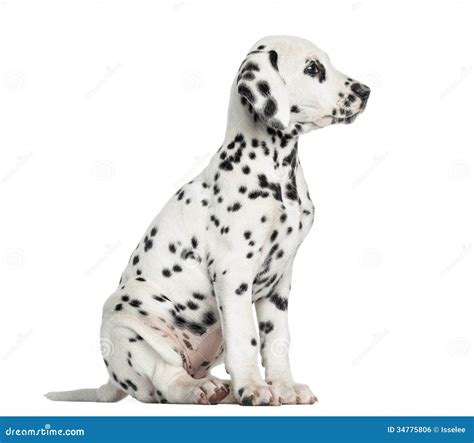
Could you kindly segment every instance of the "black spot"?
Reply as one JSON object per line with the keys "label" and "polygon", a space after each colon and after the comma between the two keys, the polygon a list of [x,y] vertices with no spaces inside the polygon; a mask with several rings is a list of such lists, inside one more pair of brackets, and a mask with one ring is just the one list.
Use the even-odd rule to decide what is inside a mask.
{"label": "black spot", "polygon": [[298,106],[294,105],[292,107],[291,105],[290,111],[294,113],[298,113],[300,112],[300,108],[299,110]]}
{"label": "black spot", "polygon": [[129,296],[127,295],[123,295],[121,298],[122,301],[124,302],[128,302],[129,300]]}
{"label": "black spot", "polygon": [[251,397],[249,396],[247,396],[241,399],[241,405],[246,406],[253,406],[253,402]]}
{"label": "black spot", "polygon": [[206,331],[206,329],[197,323],[193,322],[187,325],[187,328],[194,334],[199,335],[203,335]]}
{"label": "black spot", "polygon": [[137,255],[133,257],[132,265],[133,263],[133,265],[137,265],[139,262],[139,256]]}
{"label": "black spot", "polygon": [[251,72],[246,72],[242,75],[242,79],[249,81],[251,81],[255,79],[255,75]]}
{"label": "black spot", "polygon": [[261,95],[265,96],[266,97],[270,95],[270,87],[267,81],[260,81],[258,82],[257,83],[257,88]]}
{"label": "black spot", "polygon": [[264,322],[260,322],[259,325],[259,329],[266,334],[270,333],[274,328],[274,326],[272,322],[271,321],[268,321]]}
{"label": "black spot", "polygon": [[288,299],[281,297],[277,293],[273,293],[270,297],[269,299],[279,310],[283,311],[287,310],[288,306]]}
{"label": "black spot", "polygon": [[258,191],[253,191],[248,194],[248,198],[253,200],[259,198],[257,197],[267,198],[269,195],[269,193],[265,191],[257,190]]}
{"label": "black spot", "polygon": [[255,71],[259,72],[260,70],[258,65],[252,62],[248,62],[243,69],[242,72],[249,71]]}
{"label": "black spot", "polygon": [[168,268],[166,268],[162,270],[162,274],[163,276],[168,278],[171,277],[172,273],[171,272]]}
{"label": "black spot", "polygon": [[206,296],[198,292],[195,292],[192,294],[195,299],[199,300],[203,300],[207,297]]}
{"label": "black spot", "polygon": [[270,62],[273,67],[277,72],[278,70],[278,55],[276,51],[272,50],[269,51],[269,56]]}
{"label": "black spot", "polygon": [[241,295],[246,292],[248,288],[248,284],[246,283],[241,283],[239,287],[235,290],[235,292],[237,295]]}
{"label": "black spot", "polygon": [[136,299],[133,299],[129,302],[130,306],[134,307],[138,307],[143,303],[140,300]]}
{"label": "black spot", "polygon": [[277,106],[276,101],[272,98],[274,97],[270,97],[266,100],[265,104],[264,109],[263,111],[265,116],[269,118],[273,116],[276,112],[277,110]]}
{"label": "black spot", "polygon": [[177,264],[175,264],[172,269],[173,269],[174,272],[182,272],[182,270],[181,266],[180,266]]}
{"label": "black spot", "polygon": [[176,253],[176,249],[177,251],[175,244],[171,243],[170,243],[168,247],[169,251],[172,253]]}
{"label": "black spot", "polygon": [[248,87],[244,84],[240,84],[238,87],[238,93],[242,96],[246,98],[250,103],[254,103],[255,102],[255,98],[252,92],[249,87]]}
{"label": "black spot", "polygon": [[238,211],[242,207],[241,203],[237,202],[235,202],[235,203],[227,208],[228,212],[234,212]]}
{"label": "black spot", "polygon": [[270,237],[270,241],[273,242],[275,241],[278,235],[278,231],[276,230],[274,230],[271,235]]}
{"label": "black spot", "polygon": [[214,313],[210,311],[208,311],[203,315],[203,319],[202,320],[205,325],[210,326],[216,323],[217,320]]}
{"label": "black spot", "polygon": [[247,190],[247,187],[245,186],[240,186],[239,189],[239,193],[240,193],[244,194]]}
{"label": "black spot", "polygon": [[124,306],[120,303],[115,306],[115,311],[121,311],[123,307]]}
{"label": "black spot", "polygon": [[144,251],[146,252],[153,247],[153,241],[146,236],[144,240]]}
{"label": "black spot", "polygon": [[190,301],[187,302],[187,307],[192,310],[197,310],[199,307],[200,306],[196,303],[190,300]]}
{"label": "black spot", "polygon": [[131,380],[127,379],[126,381],[125,379],[126,384],[131,387],[134,391],[137,391],[138,388],[137,387]]}
{"label": "black spot", "polygon": [[242,168],[242,172],[247,175],[250,173],[250,167],[246,165],[245,164]]}
{"label": "black spot", "polygon": [[247,259],[251,259],[253,257],[253,253],[251,252],[249,252],[246,256]]}
{"label": "black spot", "polygon": [[256,346],[257,344],[257,342],[255,338],[252,338],[251,340],[251,344],[252,346]]}
{"label": "black spot", "polygon": [[163,303],[164,302],[169,301],[166,297],[161,294],[159,295],[152,295],[152,298],[158,301]]}

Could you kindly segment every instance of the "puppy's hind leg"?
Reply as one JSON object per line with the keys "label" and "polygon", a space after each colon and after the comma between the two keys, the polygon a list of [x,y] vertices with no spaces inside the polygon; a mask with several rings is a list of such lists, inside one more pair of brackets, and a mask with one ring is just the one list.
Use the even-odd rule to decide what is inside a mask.
{"label": "puppy's hind leg", "polygon": [[152,382],[156,390],[158,400],[162,403],[187,404],[200,404],[207,405],[220,403],[229,393],[229,386],[219,379],[211,375],[201,379],[196,379],[190,376],[183,367],[172,365],[159,358],[156,362],[155,370],[152,378]]}
{"label": "puppy's hind leg", "polygon": [[157,331],[149,328],[140,323],[136,322],[127,327],[103,327],[102,336],[113,344],[113,351],[107,359],[106,364],[111,378],[116,386],[138,400],[144,402],[151,402],[181,404],[216,404],[226,397],[229,391],[225,383],[217,378],[210,375],[200,379],[193,378],[184,368],[180,351]]}

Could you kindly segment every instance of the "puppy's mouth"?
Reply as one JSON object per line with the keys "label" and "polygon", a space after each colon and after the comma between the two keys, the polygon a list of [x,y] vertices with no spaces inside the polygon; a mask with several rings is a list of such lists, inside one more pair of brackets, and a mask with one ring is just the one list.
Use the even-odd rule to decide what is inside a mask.
{"label": "puppy's mouth", "polygon": [[335,117],[331,116],[332,120],[331,124],[342,123],[346,124],[350,124],[354,122],[358,116],[359,114],[363,112],[363,108],[358,111],[354,113],[349,116],[343,117]]}

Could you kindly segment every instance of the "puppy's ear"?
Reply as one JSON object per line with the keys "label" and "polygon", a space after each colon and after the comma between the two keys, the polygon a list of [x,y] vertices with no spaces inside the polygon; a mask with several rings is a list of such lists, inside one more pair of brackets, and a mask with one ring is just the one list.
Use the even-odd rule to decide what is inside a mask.
{"label": "puppy's ear", "polygon": [[241,65],[237,78],[237,90],[243,104],[248,104],[255,113],[257,117],[269,126],[275,129],[285,129],[289,124],[290,115],[289,96],[288,91],[285,83],[278,70],[278,56],[277,51],[254,51],[250,53]]}

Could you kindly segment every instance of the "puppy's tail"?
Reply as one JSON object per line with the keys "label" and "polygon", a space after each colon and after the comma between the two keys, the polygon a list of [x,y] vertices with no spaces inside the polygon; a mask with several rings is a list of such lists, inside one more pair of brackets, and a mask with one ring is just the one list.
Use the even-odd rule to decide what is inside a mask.
{"label": "puppy's tail", "polygon": [[50,392],[44,395],[47,398],[54,401],[68,401],[91,402],[116,402],[121,400],[127,396],[128,394],[115,385],[109,380],[107,383],[97,389],[81,389],[69,391]]}

